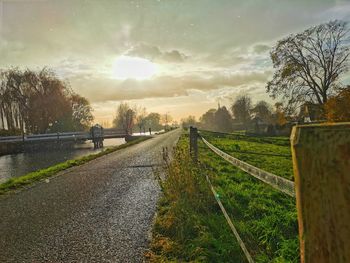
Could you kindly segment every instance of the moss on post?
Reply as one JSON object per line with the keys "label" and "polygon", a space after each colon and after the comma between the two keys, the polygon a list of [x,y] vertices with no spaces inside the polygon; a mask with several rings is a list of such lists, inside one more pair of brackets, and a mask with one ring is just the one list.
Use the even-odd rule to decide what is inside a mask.
{"label": "moss on post", "polygon": [[294,127],[291,136],[293,161],[295,180],[301,254],[301,263],[308,263],[312,262],[323,263],[341,263],[350,262],[350,123],[341,123],[337,124],[317,125],[303,125]]}

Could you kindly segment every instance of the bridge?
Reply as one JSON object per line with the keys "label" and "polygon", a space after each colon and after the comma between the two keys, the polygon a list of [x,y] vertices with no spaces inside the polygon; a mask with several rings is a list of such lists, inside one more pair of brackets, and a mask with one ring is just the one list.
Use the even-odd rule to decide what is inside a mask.
{"label": "bridge", "polygon": [[[17,142],[36,142],[41,141],[41,142],[64,141],[79,141],[94,140],[93,135],[89,132],[58,132],[56,133],[35,134],[33,135],[11,136],[0,137],[0,143]],[[126,131],[115,129],[104,129],[102,137],[103,139],[116,138],[124,138],[130,135],[125,132]]]}
{"label": "bridge", "polygon": [[[94,125],[90,131],[91,132],[63,132],[51,133],[39,134],[16,136],[6,136],[0,137],[0,155],[21,152],[26,148],[32,148],[36,146],[55,147],[65,145],[73,145],[76,143],[80,143],[91,140],[94,144],[95,149],[103,146],[103,139],[120,138],[124,138],[127,140],[132,139],[132,135],[125,132],[125,130],[110,128],[112,129],[100,129],[97,133]],[[94,129],[94,132],[91,130]]]}

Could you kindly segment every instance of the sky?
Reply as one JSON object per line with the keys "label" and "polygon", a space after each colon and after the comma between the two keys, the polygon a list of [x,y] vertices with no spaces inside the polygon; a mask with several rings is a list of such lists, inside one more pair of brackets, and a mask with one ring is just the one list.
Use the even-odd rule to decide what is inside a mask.
{"label": "sky", "polygon": [[273,103],[272,99],[266,93],[266,82],[272,77],[273,69],[269,54],[271,47],[280,39],[290,34],[299,32],[309,27],[334,19],[350,20],[350,0],[197,0],[108,0],[0,0],[0,70],[12,67],[28,68],[37,70],[45,66],[53,69],[59,77],[70,83],[70,87],[76,92],[88,98],[94,109],[95,121],[101,123],[111,123],[118,105],[122,101],[148,108],[148,112],[168,113],[178,120],[191,114],[198,118],[210,108],[216,108],[218,104],[229,106],[237,95],[250,94],[255,102],[263,99]]}

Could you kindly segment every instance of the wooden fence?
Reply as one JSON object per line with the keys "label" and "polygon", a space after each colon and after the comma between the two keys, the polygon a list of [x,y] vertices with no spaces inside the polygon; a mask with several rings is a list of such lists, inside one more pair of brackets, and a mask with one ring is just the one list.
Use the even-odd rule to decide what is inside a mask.
{"label": "wooden fence", "polygon": [[[350,263],[350,123],[327,125],[318,124],[310,125],[302,125],[293,127],[291,138],[291,143],[295,184],[291,181],[262,170],[225,153],[202,138],[203,142],[214,152],[232,164],[258,179],[287,194],[296,198],[298,215],[301,263]],[[190,143],[191,154],[196,161],[198,157],[197,136],[197,129],[191,128]],[[251,258],[247,257],[248,262],[252,262]]]}

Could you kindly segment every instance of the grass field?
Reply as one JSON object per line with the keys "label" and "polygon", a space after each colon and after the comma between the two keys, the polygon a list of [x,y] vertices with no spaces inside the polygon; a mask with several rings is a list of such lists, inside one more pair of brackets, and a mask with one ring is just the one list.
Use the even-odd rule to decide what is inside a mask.
{"label": "grass field", "polygon": [[203,132],[200,134],[212,144],[223,151],[239,159],[264,170],[293,181],[293,168],[292,164],[290,143],[289,138],[283,137],[256,137],[240,135],[232,135],[210,132]]}
{"label": "grass field", "polygon": [[[288,196],[275,190],[231,165],[209,150],[203,142],[199,141],[199,155],[200,165],[193,164],[188,155],[188,135],[184,134],[179,141],[175,158],[169,168],[169,174],[167,180],[162,183],[164,195],[159,204],[159,210],[154,229],[154,237],[149,258],[151,262],[246,262],[237,241],[231,232],[205,180],[205,174],[209,175],[213,184],[219,195],[222,202],[251,254],[256,262],[299,262],[299,249],[295,200]],[[265,170],[290,179],[292,175],[291,159],[288,139],[281,138],[252,137],[241,135],[232,135],[204,132],[202,134],[208,141],[224,151],[236,157]]]}

